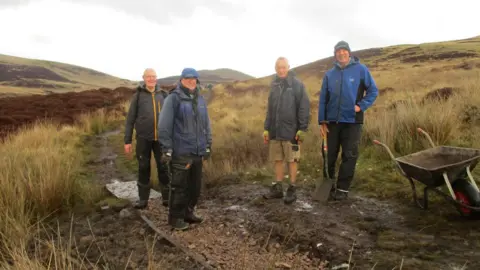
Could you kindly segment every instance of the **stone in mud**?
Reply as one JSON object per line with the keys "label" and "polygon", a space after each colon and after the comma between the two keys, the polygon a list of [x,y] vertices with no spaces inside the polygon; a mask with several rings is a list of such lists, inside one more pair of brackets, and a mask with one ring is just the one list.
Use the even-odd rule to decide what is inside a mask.
{"label": "stone in mud", "polygon": [[127,209],[122,209],[119,214],[120,218],[127,218],[131,216],[132,215],[130,211]]}
{"label": "stone in mud", "polygon": [[[139,199],[138,198],[138,192],[137,181],[133,181],[123,182],[116,180],[115,179],[112,183],[106,184],[106,189],[118,198],[123,199],[130,200],[128,201],[134,202]],[[160,198],[162,194],[152,189],[151,188],[150,199],[153,199]]]}

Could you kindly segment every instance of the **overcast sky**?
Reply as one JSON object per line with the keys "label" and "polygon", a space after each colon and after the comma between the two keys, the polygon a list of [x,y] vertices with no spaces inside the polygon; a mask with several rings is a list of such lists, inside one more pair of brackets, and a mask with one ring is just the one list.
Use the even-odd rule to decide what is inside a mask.
{"label": "overcast sky", "polygon": [[145,67],[155,68],[159,77],[178,75],[185,66],[201,69],[232,68],[257,77],[274,73],[274,62],[278,56],[286,56],[293,67],[333,55],[333,45],[342,38],[350,43],[352,50],[406,43],[417,43],[466,38],[480,35],[479,11],[480,1],[475,0],[306,0],[63,0],[0,0],[0,21],[2,36],[0,43],[0,54],[5,54],[64,62],[91,68],[116,76],[139,81]]}

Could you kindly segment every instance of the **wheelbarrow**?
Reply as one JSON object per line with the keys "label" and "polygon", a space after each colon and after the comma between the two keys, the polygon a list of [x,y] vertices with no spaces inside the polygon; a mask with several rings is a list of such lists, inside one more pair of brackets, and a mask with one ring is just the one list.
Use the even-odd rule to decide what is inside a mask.
{"label": "wheelbarrow", "polygon": [[[413,199],[415,204],[422,209],[428,209],[428,193],[430,190],[441,196],[454,205],[463,217],[480,217],[480,191],[471,173],[479,162],[480,158],[480,149],[467,148],[448,146],[436,146],[428,133],[420,128],[416,130],[426,136],[432,148],[431,148],[400,157],[395,158],[388,146],[376,140],[372,141],[377,145],[383,146],[397,166],[401,174],[409,180],[412,189]],[[423,183],[425,186],[423,190],[423,198],[418,199],[414,180]],[[450,196],[439,189],[443,185],[447,186]]]}

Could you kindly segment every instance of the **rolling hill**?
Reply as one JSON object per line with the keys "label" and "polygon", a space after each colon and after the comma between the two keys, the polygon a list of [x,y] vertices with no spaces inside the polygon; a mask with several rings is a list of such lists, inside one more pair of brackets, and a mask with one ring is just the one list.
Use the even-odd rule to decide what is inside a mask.
{"label": "rolling hill", "polygon": [[116,77],[94,70],[78,66],[57,62],[17,57],[0,54],[0,95],[37,94],[41,94],[53,92],[59,92],[78,91],[103,87],[112,88],[122,86],[130,87],[135,85],[134,82]]}
{"label": "rolling hill", "polygon": [[[199,70],[200,80],[202,84],[215,84],[228,82],[241,81],[247,80],[254,79],[254,77],[235,70],[230,69],[226,68],[210,70]],[[173,84],[179,80],[179,76],[171,76],[167,77],[158,79],[158,83],[168,85]]]}
{"label": "rolling hill", "polygon": [[[361,63],[366,64],[372,73],[381,92],[379,104],[394,102],[397,97],[404,98],[407,90],[410,97],[421,96],[433,88],[451,87],[459,82],[462,74],[471,77],[480,72],[480,36],[466,39],[432,43],[399,45],[380,48],[375,48],[353,51],[352,55],[359,57]],[[312,97],[318,95],[324,73],[333,66],[333,56],[299,66],[291,69],[305,84]],[[216,93],[220,94],[224,92],[237,95],[244,92],[268,91],[268,85],[274,74],[265,77],[238,82],[224,83],[216,87]],[[450,76],[445,76],[447,74],[457,77],[453,82]],[[383,100],[388,96],[390,100]]]}

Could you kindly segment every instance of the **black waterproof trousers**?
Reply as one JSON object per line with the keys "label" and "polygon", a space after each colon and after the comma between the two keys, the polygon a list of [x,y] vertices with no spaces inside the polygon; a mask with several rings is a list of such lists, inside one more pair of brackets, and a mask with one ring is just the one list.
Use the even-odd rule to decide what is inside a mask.
{"label": "black waterproof trousers", "polygon": [[169,219],[183,219],[187,213],[193,213],[193,211],[198,202],[200,196],[202,180],[202,173],[203,165],[201,156],[185,156],[181,157],[173,158],[171,162],[172,175],[171,186],[171,191],[169,209]]}
{"label": "black waterproof trousers", "polygon": [[[338,174],[337,183],[337,189],[346,192],[348,191],[352,182],[355,172],[356,164],[359,154],[359,147],[362,131],[362,124],[357,124],[340,123],[336,124],[327,124],[329,131],[327,134],[328,168],[329,177],[334,180],[335,176],[335,167],[339,152],[341,147],[341,163]],[[325,167],[323,173],[325,178],[326,176]],[[324,153],[322,149],[322,157]]]}
{"label": "black waterproof trousers", "polygon": [[162,154],[160,143],[158,141],[148,140],[137,137],[136,151],[136,155],[138,162],[138,179],[137,186],[138,184],[139,194],[140,200],[148,200],[150,188],[151,166],[151,156],[152,151],[156,162],[159,181],[161,185],[166,186],[169,184],[168,171],[167,165],[161,162],[161,158]]}

